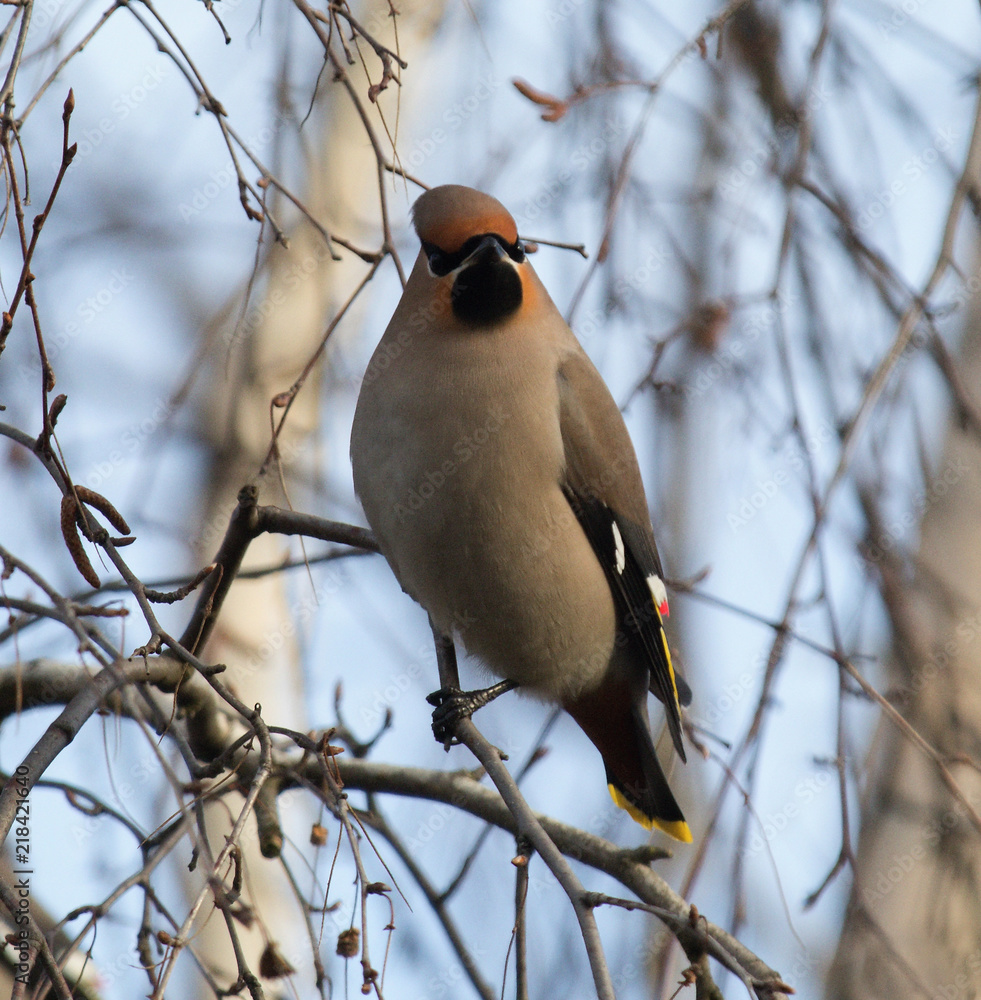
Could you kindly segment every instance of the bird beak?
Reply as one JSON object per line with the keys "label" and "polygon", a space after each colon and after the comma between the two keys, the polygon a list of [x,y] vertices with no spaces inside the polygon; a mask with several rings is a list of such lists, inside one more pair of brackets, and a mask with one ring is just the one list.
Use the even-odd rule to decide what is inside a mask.
{"label": "bird beak", "polygon": [[493,236],[489,235],[484,237],[476,248],[466,259],[460,270],[476,265],[491,265],[508,259],[508,254],[498,239]]}

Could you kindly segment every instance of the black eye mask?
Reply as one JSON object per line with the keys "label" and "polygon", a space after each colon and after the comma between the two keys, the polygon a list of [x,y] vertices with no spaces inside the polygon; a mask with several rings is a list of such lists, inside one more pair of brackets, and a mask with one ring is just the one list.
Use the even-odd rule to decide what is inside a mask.
{"label": "black eye mask", "polygon": [[520,239],[511,244],[498,234],[479,234],[468,239],[459,250],[453,253],[447,253],[433,243],[423,242],[423,249],[427,257],[429,268],[434,276],[443,277],[458,268],[477,248],[488,235],[492,236],[501,246],[510,258],[517,263],[522,263],[525,259],[525,252]]}

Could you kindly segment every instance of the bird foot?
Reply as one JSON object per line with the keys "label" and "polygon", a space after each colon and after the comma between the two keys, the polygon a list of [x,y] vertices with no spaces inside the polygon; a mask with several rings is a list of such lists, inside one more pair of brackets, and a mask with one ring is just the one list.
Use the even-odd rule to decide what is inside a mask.
{"label": "bird foot", "polygon": [[454,735],[455,724],[462,719],[471,717],[480,708],[518,686],[515,681],[505,680],[486,688],[470,691],[464,691],[451,687],[443,688],[427,696],[427,702],[434,706],[432,726],[434,738],[446,748],[459,742]]}

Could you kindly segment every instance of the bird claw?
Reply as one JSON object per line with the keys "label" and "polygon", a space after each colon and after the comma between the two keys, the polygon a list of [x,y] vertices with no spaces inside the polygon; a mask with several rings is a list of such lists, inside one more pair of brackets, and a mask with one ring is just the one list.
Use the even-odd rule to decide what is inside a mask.
{"label": "bird claw", "polygon": [[503,694],[518,686],[514,681],[506,680],[483,689],[464,691],[454,687],[445,687],[427,696],[427,702],[433,706],[432,727],[435,740],[447,748],[460,742],[454,734],[455,725],[462,719],[469,719],[479,709]]}
{"label": "bird claw", "polygon": [[432,727],[434,738],[446,748],[460,742],[453,734],[456,723],[464,718],[470,718],[479,706],[472,703],[473,699],[469,697],[474,692],[464,692],[458,688],[446,687],[427,695],[427,702],[435,707],[432,716]]}

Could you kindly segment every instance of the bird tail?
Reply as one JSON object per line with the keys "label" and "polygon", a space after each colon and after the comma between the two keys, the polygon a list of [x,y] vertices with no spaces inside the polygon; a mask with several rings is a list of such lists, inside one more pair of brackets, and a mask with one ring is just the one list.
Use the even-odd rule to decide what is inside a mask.
{"label": "bird tail", "polygon": [[656,754],[647,717],[646,698],[632,695],[614,676],[588,696],[564,706],[601,753],[605,765],[608,788],[614,803],[647,829],[658,828],[676,840],[688,843],[692,841],[691,832],[670,789]]}
{"label": "bird tail", "polygon": [[630,713],[630,725],[636,750],[635,758],[630,761],[617,760],[604,756],[609,791],[614,803],[647,829],[657,828],[678,841],[692,843],[692,834],[668,784],[657,756],[643,704],[633,704]]}

